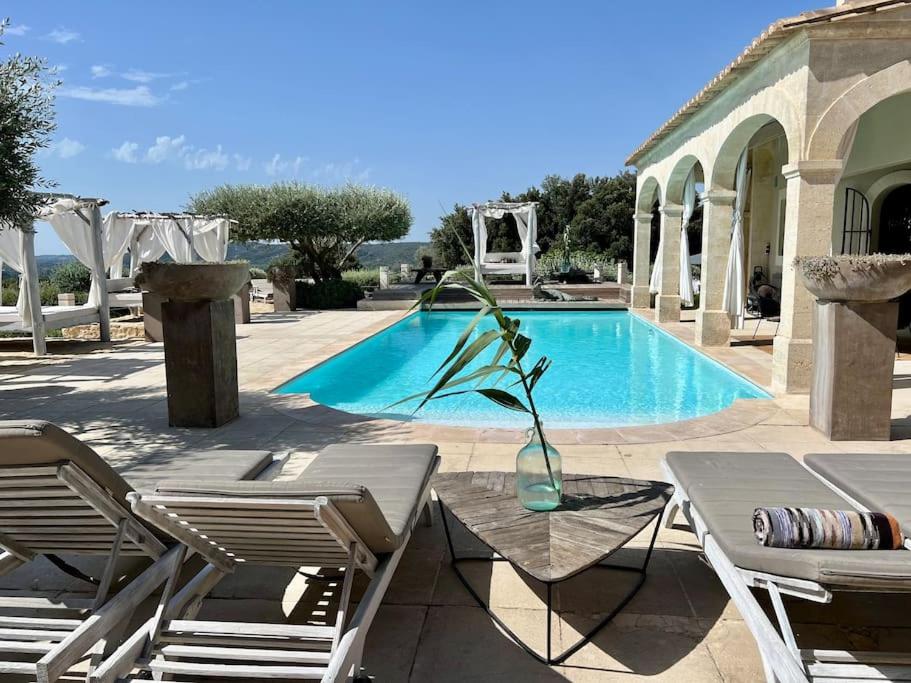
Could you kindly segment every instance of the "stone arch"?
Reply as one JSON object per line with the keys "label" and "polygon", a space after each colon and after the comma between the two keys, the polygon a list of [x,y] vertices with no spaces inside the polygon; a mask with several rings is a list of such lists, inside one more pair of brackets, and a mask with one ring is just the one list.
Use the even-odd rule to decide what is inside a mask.
{"label": "stone arch", "polygon": [[636,212],[651,213],[656,200],[657,200],[660,206],[664,204],[664,199],[662,195],[661,186],[657,179],[653,176],[647,176],[640,184],[637,195],[636,206]]}
{"label": "stone arch", "polygon": [[782,124],[780,120],[769,114],[762,113],[748,117],[739,123],[723,142],[716,156],[712,169],[711,182],[706,184],[713,190],[735,191],[735,179],[737,163],[743,151],[757,132],[765,126],[771,123],[778,123],[784,131],[788,141],[789,161],[793,160],[792,147],[793,140],[788,131],[787,127]]}
{"label": "stone arch", "polygon": [[911,170],[900,170],[888,174],[878,179],[871,185],[866,194],[871,209],[878,210],[886,196],[894,189],[900,186],[911,184]]}
{"label": "stone arch", "polygon": [[665,199],[667,203],[677,205],[682,204],[684,186],[687,176],[694,167],[698,167],[697,174],[697,182],[699,182],[700,176],[705,183],[705,171],[706,165],[696,156],[692,154],[687,154],[677,161],[669,177],[665,191]]}
{"label": "stone arch", "polygon": [[865,78],[850,88],[831,104],[819,120],[810,136],[807,148],[807,159],[814,160],[840,159],[844,155],[843,144],[852,125],[866,112],[878,103],[897,95],[911,91],[911,61],[903,61],[881,70]]}

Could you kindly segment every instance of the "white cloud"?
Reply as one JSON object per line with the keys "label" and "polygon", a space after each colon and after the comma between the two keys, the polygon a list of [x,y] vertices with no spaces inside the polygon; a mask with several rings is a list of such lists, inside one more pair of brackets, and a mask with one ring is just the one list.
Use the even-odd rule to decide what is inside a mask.
{"label": "white cloud", "polygon": [[104,65],[92,65],[90,68],[92,78],[95,79],[100,78],[104,78],[110,76],[112,72],[108,66]]}
{"label": "white cloud", "polygon": [[360,168],[360,160],[356,158],[351,161],[338,163],[334,162],[327,163],[322,166],[311,171],[310,176],[315,179],[324,181],[337,182],[347,181],[360,182],[366,181],[369,177],[371,169],[367,168]]}
{"label": "white cloud", "polygon": [[154,145],[148,148],[145,155],[145,161],[152,163],[160,163],[169,159],[182,157],[186,153],[187,148],[184,135],[173,137],[165,135],[156,137]]}
{"label": "white cloud", "polygon": [[252,163],[252,159],[235,153],[233,156],[234,161],[236,170],[241,171],[246,171],[250,169]]}
{"label": "white cloud", "polygon": [[85,150],[86,146],[82,143],[76,140],[65,137],[64,138],[51,144],[40,152],[41,156],[50,157],[55,156],[61,159],[68,159],[76,156]]}
{"label": "white cloud", "polygon": [[21,23],[20,25],[6,27],[4,34],[12,36],[21,36],[25,35],[29,30],[30,32],[30,27]]}
{"label": "white cloud", "polygon": [[59,44],[65,45],[72,42],[81,40],[81,36],[78,32],[62,27],[58,27],[46,35],[45,38]]}
{"label": "white cloud", "polygon": [[174,84],[170,88],[171,91],[182,91],[187,89],[190,85],[189,81],[184,80]]}
{"label": "white cloud", "polygon": [[184,163],[186,168],[190,170],[223,170],[228,166],[229,160],[229,155],[223,152],[221,145],[217,145],[216,150],[199,149],[186,152],[184,156]]}
{"label": "white cloud", "polygon": [[138,86],[134,88],[94,88],[83,86],[62,88],[57,92],[59,96],[90,101],[102,102],[124,106],[153,107],[161,103],[164,99],[153,94],[147,86]]}
{"label": "white cloud", "polygon": [[302,167],[307,160],[307,157],[298,156],[290,160],[286,160],[282,159],[280,154],[276,153],[269,162],[264,163],[264,170],[268,176],[288,175],[295,177],[299,175]]}
{"label": "white cloud", "polygon": [[138,161],[137,152],[139,147],[138,143],[128,141],[124,141],[119,147],[111,150],[113,158],[119,161],[127,163],[135,163]]}
{"label": "white cloud", "polygon": [[143,83],[149,83],[155,80],[168,77],[171,74],[151,72],[133,68],[119,75],[124,79],[132,82]]}

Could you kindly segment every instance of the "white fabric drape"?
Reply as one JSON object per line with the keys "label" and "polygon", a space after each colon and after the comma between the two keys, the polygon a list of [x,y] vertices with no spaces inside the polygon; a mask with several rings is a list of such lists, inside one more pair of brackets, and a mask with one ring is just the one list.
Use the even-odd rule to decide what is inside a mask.
{"label": "white fabric drape", "polygon": [[[0,258],[13,270],[22,275],[25,269],[25,260],[23,250],[22,230],[3,224],[0,228]],[[20,319],[24,320],[30,320],[30,309],[24,280],[20,278],[18,299],[16,306]]]}
{"label": "white fabric drape", "polygon": [[690,252],[687,229],[696,207],[696,188],[695,169],[692,169],[686,179],[683,192],[683,210],[681,223],[680,244],[679,294],[682,302],[685,306],[693,306],[694,296],[692,272],[690,261]]}
{"label": "white fabric drape", "polygon": [[750,173],[747,166],[747,150],[744,150],[738,162],[735,179],[736,194],[733,212],[730,251],[725,276],[725,284],[723,294],[723,309],[730,314],[732,327],[742,328],[744,323],[744,261],[743,216],[750,177]]}
{"label": "white fabric drape", "polygon": [[141,263],[155,261],[166,253],[166,249],[157,236],[151,225],[149,220],[134,220],[130,244],[130,276],[134,276],[138,273]]}
{"label": "white fabric drape", "polygon": [[659,285],[660,273],[663,267],[663,248],[662,241],[659,236],[658,248],[649,282],[649,290],[650,294],[657,294],[659,291]]}
{"label": "white fabric drape", "polygon": [[210,262],[224,262],[227,254],[227,246],[229,239],[229,220],[224,218],[196,221],[193,233],[193,245],[196,251],[203,260]]}
{"label": "white fabric drape", "polygon": [[92,274],[92,280],[87,305],[97,307],[102,303],[95,273],[91,226],[86,215],[72,211],[49,214],[43,218],[51,225],[66,247],[78,260],[89,268]]}
{"label": "white fabric drape", "polygon": [[474,257],[478,265],[485,260],[487,252],[487,242],[488,236],[486,224],[483,213],[478,206],[469,207],[469,212],[471,217],[474,243]]}
{"label": "white fabric drape", "polygon": [[193,218],[167,218],[151,218],[149,221],[154,233],[169,255],[178,263],[193,263]]}
{"label": "white fabric drape", "polygon": [[122,270],[123,258],[129,246],[134,223],[133,219],[122,218],[115,211],[104,216],[102,223],[104,264],[106,269],[111,269],[110,278],[122,278]]}

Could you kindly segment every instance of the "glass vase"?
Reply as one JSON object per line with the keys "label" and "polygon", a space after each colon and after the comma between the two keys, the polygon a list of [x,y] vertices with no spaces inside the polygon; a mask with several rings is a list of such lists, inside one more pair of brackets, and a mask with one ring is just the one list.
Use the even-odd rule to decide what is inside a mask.
{"label": "glass vase", "polygon": [[551,511],[560,505],[562,493],[562,478],[561,457],[558,451],[550,445],[535,426],[526,431],[527,444],[517,453],[516,466],[516,491],[520,502],[526,509],[534,511]]}

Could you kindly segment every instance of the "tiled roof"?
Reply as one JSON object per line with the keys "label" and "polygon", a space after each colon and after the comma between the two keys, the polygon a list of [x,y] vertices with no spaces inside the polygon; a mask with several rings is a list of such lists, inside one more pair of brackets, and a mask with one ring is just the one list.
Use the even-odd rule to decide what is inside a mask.
{"label": "tiled roof", "polygon": [[773,23],[762,33],[731,63],[726,67],[632,153],[626,161],[626,165],[632,165],[647,152],[657,145],[662,139],[692,116],[703,106],[712,100],[743,72],[748,70],[781,43],[798,30],[813,25],[840,20],[848,17],[871,13],[906,5],[911,5],[911,0],[857,0],[840,6],[805,12],[798,16],[779,20]]}

